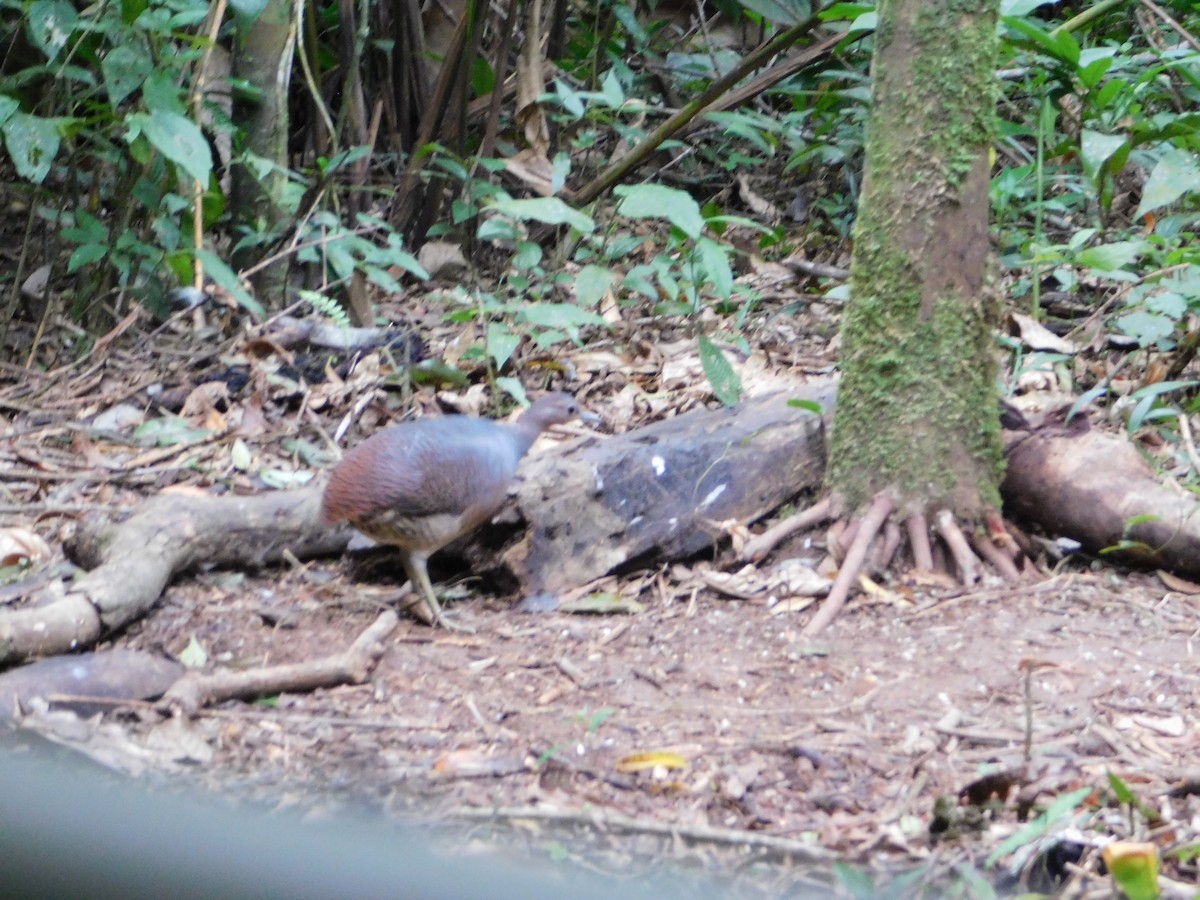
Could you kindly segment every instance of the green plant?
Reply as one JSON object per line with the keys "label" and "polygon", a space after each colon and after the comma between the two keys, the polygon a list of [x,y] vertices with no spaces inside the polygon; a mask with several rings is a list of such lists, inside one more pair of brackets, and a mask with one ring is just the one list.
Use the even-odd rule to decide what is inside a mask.
{"label": "green plant", "polygon": [[[36,213],[58,228],[62,237],[75,247],[67,264],[67,273],[83,277],[75,312],[81,315],[90,297],[112,285],[124,291],[135,286],[151,305],[163,305],[169,256],[189,253],[193,184],[202,186],[207,211],[219,210],[221,202],[213,182],[214,160],[209,144],[190,111],[186,86],[206,51],[201,41],[185,45],[179,36],[204,21],[209,5],[195,0],[102,4],[79,9],[63,0],[38,0],[26,6],[10,1],[34,60],[0,81],[0,129],[15,170],[33,189]],[[54,191],[44,190],[53,173]]]}
{"label": "green plant", "polygon": [[[511,263],[502,283],[514,299],[504,300],[490,294],[482,295],[472,314],[488,318],[486,351],[490,365],[501,371],[524,336],[542,350],[568,340],[578,343],[582,327],[607,327],[607,321],[592,309],[610,289],[620,292],[624,306],[641,301],[650,302],[655,315],[696,317],[705,302],[728,303],[735,294],[730,248],[707,233],[732,221],[726,216],[705,217],[696,201],[684,191],[657,185],[641,185],[617,188],[618,202],[607,233],[598,234],[593,219],[554,197],[522,200],[497,195],[486,208],[490,214],[481,224],[477,237],[510,248]],[[541,245],[528,239],[523,229],[530,222],[571,228],[572,261],[579,266],[574,280],[550,278],[544,265]],[[741,389],[734,371],[717,348],[704,335],[699,335],[699,351],[704,369],[719,399],[726,403],[736,402]],[[657,240],[635,236],[632,224],[639,220],[665,220],[669,227]],[[619,265],[636,251],[643,255],[649,241],[659,250],[648,262],[634,263],[622,273]],[[575,302],[552,302],[550,290],[573,291]],[[747,296],[743,302],[748,306],[754,298]]]}

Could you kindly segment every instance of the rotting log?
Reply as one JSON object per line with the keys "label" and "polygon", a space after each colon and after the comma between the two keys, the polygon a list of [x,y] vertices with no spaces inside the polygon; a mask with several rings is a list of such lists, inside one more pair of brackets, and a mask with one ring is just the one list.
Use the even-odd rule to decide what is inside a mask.
{"label": "rotting log", "polygon": [[587,583],[612,571],[685,558],[717,546],[727,534],[723,523],[751,524],[803,491],[819,489],[825,472],[823,418],[787,402],[802,398],[826,405],[833,397],[834,384],[814,382],[793,392],[752,399],[733,408],[694,411],[614,438],[587,438],[561,453],[536,456],[524,467],[514,507],[523,523],[522,537],[503,554],[504,565],[515,574],[526,592],[556,592]]}
{"label": "rotting log", "polygon": [[1081,426],[1064,428],[1048,425],[1026,432],[1007,434],[1008,469],[1001,489],[1007,509],[1019,518],[1037,524],[1049,535],[1071,537],[1092,553],[1110,550],[1108,558],[1138,565],[1151,565],[1194,578],[1200,575],[1200,509],[1196,495],[1161,480],[1126,437],[1088,429],[1084,419]]}

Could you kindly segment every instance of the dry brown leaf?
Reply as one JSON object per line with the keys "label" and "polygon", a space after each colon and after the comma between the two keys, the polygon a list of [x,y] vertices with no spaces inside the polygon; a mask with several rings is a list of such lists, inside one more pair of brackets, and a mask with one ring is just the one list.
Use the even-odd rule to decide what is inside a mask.
{"label": "dry brown leaf", "polygon": [[257,437],[263,434],[267,428],[267,421],[264,414],[262,397],[260,392],[256,390],[251,395],[244,407],[238,430],[243,437]]}
{"label": "dry brown leaf", "polygon": [[526,149],[505,160],[505,166],[507,171],[541,196],[550,196],[554,195],[553,176],[553,165],[545,156],[531,149]]}
{"label": "dry brown leaf", "polygon": [[431,278],[455,278],[462,274],[469,266],[459,244],[443,241],[430,241],[421,246],[417,256],[418,261],[429,274]]}
{"label": "dry brown leaf", "polygon": [[193,389],[186,398],[180,413],[182,417],[204,416],[214,409],[217,403],[229,400],[229,390],[227,385],[220,381],[211,381],[200,385]]}
{"label": "dry brown leaf", "polygon": [[738,194],[747,207],[761,219],[773,224],[781,220],[783,216],[782,211],[769,201],[755,192],[751,187],[748,178],[743,174],[739,174],[737,178]]}
{"label": "dry brown leaf", "polygon": [[769,606],[769,610],[772,615],[781,615],[787,613],[792,613],[801,612],[812,606],[816,601],[816,597],[802,597],[799,596],[787,598]]}
{"label": "dry brown leaf", "polygon": [[545,91],[540,58],[536,57],[538,43],[527,36],[526,45],[530,52],[524,54],[518,59],[516,68],[517,98],[516,120],[522,128],[529,149],[536,155],[546,157],[550,147],[549,127],[538,99]]}
{"label": "dry brown leaf", "polygon": [[1188,595],[1196,595],[1200,594],[1200,584],[1196,583],[1173,574],[1164,570],[1156,570],[1156,573],[1160,580],[1169,590]]}
{"label": "dry brown leaf", "polygon": [[509,774],[522,770],[524,766],[516,760],[502,757],[498,758],[488,756],[478,749],[463,749],[449,752],[436,759],[433,767],[434,771],[441,775],[463,777],[494,776]]}
{"label": "dry brown leaf", "polygon": [[1076,352],[1076,347],[1068,341],[1056,335],[1044,326],[1037,322],[1030,316],[1018,313],[1010,313],[1011,319],[1021,340],[1031,349],[1037,351],[1061,353],[1071,355]]}
{"label": "dry brown leaf", "polygon": [[33,564],[43,562],[51,557],[50,545],[34,531],[20,527],[0,528],[0,565],[9,566],[25,563]]}

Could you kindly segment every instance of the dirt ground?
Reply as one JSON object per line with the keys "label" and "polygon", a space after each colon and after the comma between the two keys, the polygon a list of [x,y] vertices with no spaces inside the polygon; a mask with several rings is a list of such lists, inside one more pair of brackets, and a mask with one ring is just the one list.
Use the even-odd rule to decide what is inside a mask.
{"label": "dirt ground", "polygon": [[[618,588],[641,609],[612,615],[523,612],[443,559],[432,574],[461,597],[448,607],[475,635],[435,631],[404,615],[369,683],[206,708],[195,719],[166,719],[149,703],[130,703],[93,720],[74,744],[118,768],[317,818],[362,809],[435,826],[446,843],[577,863],[625,879],[663,865],[722,883],[741,896],[874,895],[831,863],[842,859],[885,879],[912,872],[918,884],[981,876],[994,884],[1038,886],[1042,868],[1067,878],[1074,896],[1111,889],[1100,872],[1099,845],[1112,836],[1154,840],[1165,850],[1195,842],[1197,727],[1196,597],[1170,590],[1151,572],[1124,572],[1083,560],[1039,581],[933,593],[903,585],[854,601],[818,641],[801,636],[811,611],[782,613],[763,602],[731,601],[686,579],[687,566],[628,576]],[[53,379],[11,372],[0,393],[7,420],[4,526],[33,527],[55,547],[77,515],[110,515],[171,483],[248,491],[265,490],[263,471],[309,473],[290,440],[310,431],[313,407],[330,434],[355,395],[339,384],[296,391],[252,372],[249,386],[189,415],[225,436],[184,450],[145,450],[74,425],[131,398],[145,420],[156,417],[141,392],[158,383],[185,393],[201,352],[187,340],[148,367],[143,351],[126,350]],[[404,579],[396,558],[375,551],[261,572],[206,571],[175,581],[152,613],[100,646],[146,649],[180,658],[194,641],[211,667],[243,668],[312,659],[344,649],[378,617],[383,597]],[[1054,798],[1085,786],[1095,793],[1054,823],[1046,840],[1020,839],[989,869],[984,860]],[[612,419],[643,393],[632,380],[590,395]],[[821,364],[789,334],[780,335],[795,367]],[[1140,813],[1113,799],[1110,772],[1136,795]],[[1195,861],[1173,860],[1166,871],[1179,881],[1196,879]],[[379,426],[380,413],[356,404],[360,432]],[[240,352],[236,341],[207,348],[208,364]],[[677,365],[679,383],[701,384],[695,364]],[[671,361],[660,362],[658,385],[666,390]],[[101,733],[110,749],[94,753]]]}
{"label": "dirt ground", "polygon": [[[996,815],[990,841],[932,840],[930,830],[936,798],[956,796],[984,774],[1022,769],[1027,715],[1032,715],[1032,761],[1019,779],[1030,802],[1103,781],[1110,770],[1148,799],[1182,777],[1197,748],[1194,600],[1167,593],[1146,575],[1068,573],[1024,588],[999,587],[913,605],[863,604],[846,612],[816,643],[799,634],[807,614],[773,615],[764,605],[705,596],[663,603],[647,590],[642,613],[617,617],[518,613],[499,600],[471,599],[453,608],[478,634],[462,637],[405,620],[369,684],[281,697],[275,705],[232,704],[203,714],[192,727],[214,753],[196,777],[210,788],[305,811],[355,801],[408,817],[467,825],[542,858],[566,853],[613,873],[627,872],[631,859],[702,863],[718,875],[757,859],[757,870],[744,884],[768,896],[828,882],[827,867],[794,865],[818,847],[885,870],[923,862],[933,878],[1019,827],[1012,807]],[[221,574],[172,587],[159,610],[117,643],[178,654],[192,635],[224,666],[307,660],[348,644],[375,616],[370,586],[355,586],[336,562],[244,581]],[[686,768],[622,773],[618,762],[639,753],[679,753]],[[605,838],[571,839],[589,821],[608,818]],[[1173,818],[1187,822],[1198,810],[1194,798],[1184,798]],[[1028,705],[1022,664],[1035,661]]]}

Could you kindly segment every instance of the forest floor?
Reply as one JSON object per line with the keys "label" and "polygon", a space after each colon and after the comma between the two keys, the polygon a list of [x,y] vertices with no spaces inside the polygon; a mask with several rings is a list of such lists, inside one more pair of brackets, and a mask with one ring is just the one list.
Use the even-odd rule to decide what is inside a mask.
{"label": "forest floor", "polygon": [[[1104,886],[1098,847],[1111,836],[1156,840],[1164,849],[1194,841],[1199,806],[1188,767],[1199,751],[1196,597],[1167,589],[1154,573],[1121,571],[1083,559],[1030,583],[933,590],[893,581],[890,592],[859,596],[818,640],[802,636],[810,612],[780,612],[763,602],[728,600],[696,584],[682,564],[625,577],[619,589],[640,606],[622,614],[524,613],[449,562],[433,568],[435,580],[459,587],[450,614],[477,629],[471,636],[435,630],[403,617],[369,683],[207,708],[191,721],[162,720],[149,704],[133,704],[92,721],[93,733],[122,734],[130,752],[105,754],[107,763],[148,778],[155,772],[226,795],[311,815],[366,808],[407,821],[437,823],[445,840],[583,865],[625,880],[662,865],[702,873],[739,896],[870,893],[857,878],[892,878],[905,871],[930,884],[977,874],[993,883],[1044,888],[1043,869],[1074,884],[1077,896]],[[104,348],[104,356],[38,385],[36,416],[15,375],[3,388],[8,463],[39,468],[45,477],[9,477],[1,525],[32,527],[55,547],[80,514],[112,514],[169,485],[245,491],[312,469],[286,441],[334,429],[363,393],[308,390],[302,401],[281,394],[239,338],[203,343],[184,333],[143,352],[128,335]],[[344,559],[320,559],[264,573],[205,571],[174,582],[154,611],[102,645],[145,649],[179,658],[194,641],[214,668],[309,660],[347,646],[379,615],[381,597],[404,578],[395,557],[370,550]],[[144,391],[153,386],[191,396],[208,364],[248,364],[252,376],[209,409],[184,411],[219,438],[155,461],[111,433],[161,417]],[[650,386],[646,376],[602,383],[598,368],[579,364],[588,405],[625,429],[662,413],[661,405],[627,399]],[[1056,797],[1083,787],[1094,791],[1034,836],[1003,845]],[[77,425],[119,404],[132,405],[142,420],[88,432]],[[681,408],[706,395],[693,361],[678,365]],[[821,353],[792,343],[792,361],[773,356],[775,369],[819,367]],[[1182,882],[1195,877],[1195,862],[1171,860],[1164,870]],[[1112,775],[1135,795],[1140,814],[1114,800]],[[662,398],[671,359],[658,359],[655,396]],[[831,868],[833,858],[863,867],[859,877]],[[991,869],[984,861],[997,848],[1005,851]]]}

